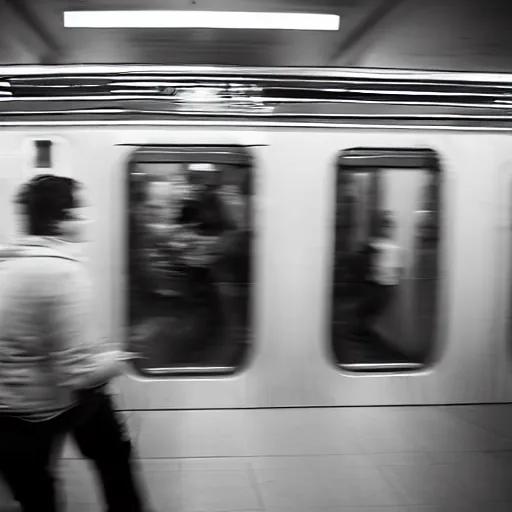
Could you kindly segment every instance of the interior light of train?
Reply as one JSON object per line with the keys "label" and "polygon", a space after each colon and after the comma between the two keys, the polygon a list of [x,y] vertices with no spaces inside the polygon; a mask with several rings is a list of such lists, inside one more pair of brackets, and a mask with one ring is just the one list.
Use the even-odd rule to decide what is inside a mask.
{"label": "interior light of train", "polygon": [[211,172],[216,170],[215,166],[209,163],[191,163],[189,166],[189,171],[206,172]]}
{"label": "interior light of train", "polygon": [[160,96],[166,94],[161,91],[152,89],[135,89],[137,90],[131,89],[120,89],[118,90],[112,90],[111,92],[112,94],[133,95],[135,96],[140,95],[149,95]]}
{"label": "interior light of train", "polygon": [[140,11],[64,11],[64,27],[69,28],[200,28],[288,30],[338,31],[340,20],[338,15],[324,14],[297,13],[257,12],[181,11],[167,10],[159,11],[144,10]]}
{"label": "interior light of train", "polygon": [[181,89],[178,91],[181,99],[201,101],[207,102],[208,101],[218,101],[219,97],[224,91],[220,88],[204,88],[200,88],[186,89]]}

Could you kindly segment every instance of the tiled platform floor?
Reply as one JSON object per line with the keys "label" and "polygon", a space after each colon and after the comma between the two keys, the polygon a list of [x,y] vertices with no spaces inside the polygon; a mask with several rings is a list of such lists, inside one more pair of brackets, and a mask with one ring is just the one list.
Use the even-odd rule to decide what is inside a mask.
{"label": "tiled platform floor", "polygon": [[[256,511],[279,512],[378,512],[499,512],[512,511],[512,404],[486,406],[362,408],[229,411],[215,415],[213,411],[160,412],[146,413],[135,435],[139,452],[147,458],[140,459],[141,474],[155,512],[244,512]],[[62,461],[62,471],[69,512],[90,512],[102,510],[92,472],[84,461],[68,458]],[[162,443],[163,424],[173,426]],[[194,425],[188,435],[184,435],[184,425]],[[226,443],[226,435],[232,436],[232,444]],[[175,425],[180,422],[181,436]]]}

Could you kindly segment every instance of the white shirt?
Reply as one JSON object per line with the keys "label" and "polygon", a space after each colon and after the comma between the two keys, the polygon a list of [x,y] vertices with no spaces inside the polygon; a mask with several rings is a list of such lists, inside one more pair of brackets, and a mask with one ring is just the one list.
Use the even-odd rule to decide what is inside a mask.
{"label": "white shirt", "polygon": [[378,252],[375,259],[375,263],[373,271],[373,280],[379,284],[388,286],[397,285],[399,282],[399,273],[401,266],[401,251],[399,246],[392,241],[385,239],[376,239],[371,242],[372,247],[375,248]]}
{"label": "white shirt", "polygon": [[109,364],[103,357],[102,339],[97,335],[92,303],[94,299],[92,286],[85,268],[78,258],[81,252],[78,244],[69,244],[55,239],[30,236],[15,246],[5,248],[0,253],[0,366],[0,411],[5,410],[12,414],[39,420],[49,419],[65,411],[77,402],[74,390],[88,387],[90,382],[94,382],[97,375],[103,375],[105,367]]}

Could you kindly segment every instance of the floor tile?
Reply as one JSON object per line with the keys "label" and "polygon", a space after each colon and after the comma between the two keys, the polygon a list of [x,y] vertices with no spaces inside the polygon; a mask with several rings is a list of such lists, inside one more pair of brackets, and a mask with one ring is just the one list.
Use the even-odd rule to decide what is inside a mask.
{"label": "floor tile", "polygon": [[[136,452],[146,457],[136,461],[155,512],[316,512],[475,512],[480,511],[503,512],[512,508],[512,406],[495,406],[352,408],[312,409],[276,410],[227,411],[221,415],[214,411],[173,412],[172,422],[170,412],[160,411],[145,414]],[[92,468],[83,460],[69,458],[63,461],[60,469],[69,510],[75,512],[100,510],[100,497]],[[67,448],[66,456],[79,457],[71,448]]]}
{"label": "floor tile", "polygon": [[183,508],[184,512],[228,512],[240,510],[260,510],[264,508],[250,475],[248,471],[186,471],[182,473]]}
{"label": "floor tile", "polygon": [[181,466],[182,462],[180,459],[139,459],[135,462],[141,472],[147,472],[161,471],[165,472],[177,472],[181,470]]}
{"label": "floor tile", "polygon": [[445,406],[441,408],[443,412],[468,424],[479,427],[486,430],[509,439],[512,439],[512,406],[509,404],[489,404],[487,405],[480,405],[476,406],[472,405],[464,406]]}
{"label": "floor tile", "polygon": [[174,472],[156,471],[144,475],[144,479],[146,484],[147,494],[147,500],[153,506],[155,511],[162,512],[181,510],[182,504],[182,489],[181,476],[179,472]]}
{"label": "floor tile", "polygon": [[[249,460],[250,467],[256,470],[263,470],[267,469],[274,470],[285,470],[297,468],[302,468],[310,470],[312,457],[304,456],[277,456],[275,457],[251,457]],[[323,460],[324,456],[318,457]]]}
{"label": "floor tile", "polygon": [[223,458],[200,458],[182,459],[180,463],[180,469],[183,471],[247,471],[250,467],[250,461],[248,458],[228,457]]}
{"label": "floor tile", "polygon": [[305,467],[281,469],[281,468],[254,470],[255,477],[264,505],[267,509],[278,508],[286,508],[296,510],[301,507],[311,510],[316,510],[321,508],[334,507],[337,505],[336,500],[333,496],[326,492],[326,489],[317,482],[312,471]]}
{"label": "floor tile", "polygon": [[473,497],[468,494],[468,490],[459,480],[456,468],[448,465],[422,465],[413,467],[407,466],[384,466],[379,469],[385,478],[405,499],[405,504],[412,505],[471,504]]}
{"label": "floor tile", "polygon": [[367,454],[370,464],[376,467],[385,466],[408,466],[427,465],[433,463],[429,453],[407,452],[396,452],[394,453],[381,453]]}
{"label": "floor tile", "polygon": [[490,502],[485,504],[479,503],[460,505],[455,504],[435,505],[411,506],[406,508],[406,512],[510,512],[512,509],[512,502]]}
{"label": "floor tile", "polygon": [[356,466],[352,467],[345,466],[336,470],[319,475],[322,480],[322,484],[328,494],[334,498],[338,506],[343,507],[371,507],[394,506],[407,505],[406,499],[388,482],[377,468],[373,467]]}
{"label": "floor tile", "polygon": [[453,464],[458,479],[461,483],[476,500],[490,501],[494,500],[499,501],[512,501],[512,467],[505,462],[497,460],[492,461]]}
{"label": "floor tile", "polygon": [[[363,507],[344,507],[326,508],[318,509],[314,512],[408,512],[407,508],[403,506],[399,506],[367,507],[361,506]],[[266,512],[290,512],[290,508],[271,508],[266,510]],[[299,507],[300,508],[294,509],[294,512],[312,512],[311,509]]]}
{"label": "floor tile", "polygon": [[248,455],[255,456],[270,456],[277,455],[281,456],[347,454],[362,453],[362,448],[358,434],[346,423],[340,422],[340,417],[346,417],[346,411],[339,409],[338,417],[332,410],[314,409],[284,409],[277,415],[269,411],[251,411],[248,420],[245,424]]}

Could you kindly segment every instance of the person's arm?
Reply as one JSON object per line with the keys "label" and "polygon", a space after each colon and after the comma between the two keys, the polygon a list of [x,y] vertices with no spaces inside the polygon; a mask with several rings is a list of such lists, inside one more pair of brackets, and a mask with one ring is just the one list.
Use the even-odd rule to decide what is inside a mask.
{"label": "person's arm", "polygon": [[92,312],[92,296],[85,271],[77,265],[66,269],[51,283],[51,292],[47,298],[46,317],[46,335],[57,381],[60,385],[76,390],[92,387],[102,384],[122,373],[123,369],[123,353],[118,350],[100,351],[101,347],[98,340],[94,338],[94,318]]}

